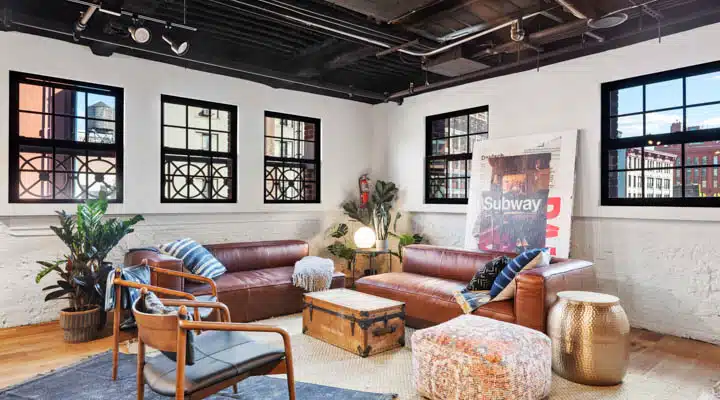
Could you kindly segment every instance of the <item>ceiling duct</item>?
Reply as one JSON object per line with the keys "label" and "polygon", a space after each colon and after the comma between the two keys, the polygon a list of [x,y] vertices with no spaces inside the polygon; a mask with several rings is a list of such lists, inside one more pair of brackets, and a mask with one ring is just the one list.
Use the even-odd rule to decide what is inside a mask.
{"label": "ceiling duct", "polygon": [[469,54],[465,54],[462,47],[456,47],[434,58],[427,60],[423,67],[426,71],[449,77],[455,77],[488,68],[489,66],[471,59]]}
{"label": "ceiling duct", "polygon": [[326,0],[330,3],[373,18],[382,22],[389,22],[414,11],[425,7],[432,3],[436,3],[436,0],[412,0],[396,1],[380,0],[376,1],[358,0]]}

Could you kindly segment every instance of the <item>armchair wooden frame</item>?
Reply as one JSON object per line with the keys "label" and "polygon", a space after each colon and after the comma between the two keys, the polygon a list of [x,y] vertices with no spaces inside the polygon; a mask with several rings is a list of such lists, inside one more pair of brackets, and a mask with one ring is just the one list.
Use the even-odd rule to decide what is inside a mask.
{"label": "armchair wooden frame", "polygon": [[[237,392],[237,383],[251,376],[261,375],[282,374],[287,374],[289,400],[295,400],[295,386],[291,344],[288,332],[281,328],[272,326],[230,322],[230,313],[226,305],[222,303],[212,303],[173,299],[159,299],[165,306],[180,306],[178,316],[167,316],[138,313],[134,310],[138,328],[137,400],[143,400],[145,383],[144,378],[145,356],[145,346],[149,345],[159,350],[176,352],[176,387],[175,398],[179,400],[189,400],[202,399],[223,389],[230,386]],[[184,384],[185,378],[187,331],[231,331],[277,333],[282,336],[285,355],[284,359],[256,368],[251,371],[225,380],[186,396]],[[221,316],[222,322],[189,321],[185,319],[187,315],[187,308],[210,307],[217,309]],[[141,297],[148,292],[143,288]]]}
{"label": "armchair wooden frame", "polygon": [[[115,293],[115,306],[113,312],[113,354],[112,381],[117,379],[119,351],[119,345],[120,323],[122,310],[120,304],[122,293],[122,287],[138,289],[146,289],[160,295],[169,296],[195,301],[197,299],[191,294],[176,290],[153,285],[149,285],[123,280],[121,277],[121,270],[119,267],[115,269],[113,282]],[[145,265],[152,271],[157,273],[205,283],[210,286],[212,296],[217,296],[217,288],[215,282],[209,278],[197,275],[162,268],[152,265],[147,259],[143,259],[140,265]],[[194,307],[194,317],[198,322],[200,319],[199,307]],[[207,305],[202,308],[214,308],[216,307]],[[215,304],[210,302],[205,302],[202,304]],[[228,308],[223,304],[226,310]]]}

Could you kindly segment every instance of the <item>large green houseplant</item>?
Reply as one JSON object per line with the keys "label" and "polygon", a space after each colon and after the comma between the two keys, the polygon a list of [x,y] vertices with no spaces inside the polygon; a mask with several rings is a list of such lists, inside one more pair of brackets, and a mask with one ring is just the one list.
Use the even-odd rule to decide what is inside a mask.
{"label": "large green houseplant", "polygon": [[46,293],[45,301],[68,300],[70,306],[61,310],[60,323],[65,332],[65,340],[72,342],[86,341],[94,339],[98,330],[104,323],[104,313],[101,306],[104,301],[104,288],[106,277],[112,268],[105,260],[110,251],[128,234],[133,232],[133,226],[144,219],[140,214],[126,220],[114,218],[104,218],[108,207],[108,200],[102,191],[98,199],[90,200],[83,204],[79,204],[75,216],[64,211],[57,212],[61,225],[49,227],[68,247],[69,251],[63,258],[52,261],[37,261],[43,267],[36,276],[36,283],[55,272],[59,278],[55,284],[42,288]]}
{"label": "large green houseplant", "polygon": [[[367,202],[364,206],[356,199],[347,200],[341,205],[345,215],[351,220],[371,228],[375,231],[379,246],[388,246],[388,239],[392,237],[397,241],[397,248],[390,251],[391,255],[402,259],[403,250],[405,246],[424,242],[425,238],[419,234],[406,234],[398,233],[398,222],[403,215],[398,211],[393,218],[391,211],[397,198],[399,190],[395,183],[386,181],[377,181]],[[356,249],[351,239],[348,239],[349,228],[347,224],[341,223],[329,229],[328,236],[335,240],[327,248],[328,252],[341,259],[346,260],[349,264],[353,261]],[[392,231],[389,229],[392,224]]]}

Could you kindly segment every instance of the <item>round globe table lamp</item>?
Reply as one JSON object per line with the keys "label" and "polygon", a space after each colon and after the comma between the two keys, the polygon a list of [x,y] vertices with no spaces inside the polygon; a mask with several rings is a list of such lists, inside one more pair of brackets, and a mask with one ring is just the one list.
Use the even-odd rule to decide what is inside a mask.
{"label": "round globe table lamp", "polygon": [[357,247],[363,249],[368,249],[374,247],[376,240],[375,232],[371,228],[367,227],[361,227],[355,232],[354,237],[354,241]]}

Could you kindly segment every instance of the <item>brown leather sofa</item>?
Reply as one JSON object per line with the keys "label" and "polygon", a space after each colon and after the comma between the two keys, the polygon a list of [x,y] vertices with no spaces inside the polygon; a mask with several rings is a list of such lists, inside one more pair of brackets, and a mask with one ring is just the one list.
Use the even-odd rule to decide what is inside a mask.
{"label": "brown leather sofa", "polygon": [[[512,254],[496,252],[481,252],[422,245],[405,246],[403,257],[403,271],[364,277],[355,282],[358,291],[406,303],[406,325],[415,328],[423,328],[441,323],[461,315],[462,311],[452,293],[465,287],[478,269],[493,258],[502,255],[514,256]],[[568,290],[595,290],[597,285],[591,262],[578,260],[553,258],[549,266],[521,272],[515,281],[517,291],[514,299],[489,303],[476,310],[474,314],[529,327],[545,332],[547,310],[555,301],[557,292]]]}
{"label": "brown leather sofa", "polygon": [[[292,275],[295,262],[308,255],[309,251],[308,243],[296,240],[230,243],[204,245],[228,269],[225,274],[215,279],[219,301],[228,305],[233,322],[246,322],[301,312],[303,305],[303,290],[292,285]],[[178,271],[182,270],[182,261],[178,259],[148,250],[135,250],[127,253],[125,260],[125,265],[137,265],[144,259],[154,266]],[[179,278],[160,275],[152,275],[152,283],[158,286],[187,292],[196,296],[210,294],[210,287],[206,284],[200,284]],[[345,288],[345,274],[336,272],[333,277],[331,288]]]}

